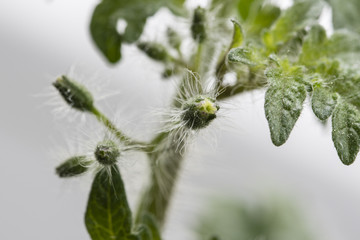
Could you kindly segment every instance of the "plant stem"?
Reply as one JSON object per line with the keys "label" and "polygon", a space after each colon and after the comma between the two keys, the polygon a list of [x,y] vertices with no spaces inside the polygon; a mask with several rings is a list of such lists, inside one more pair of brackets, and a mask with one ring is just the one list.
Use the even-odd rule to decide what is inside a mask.
{"label": "plant stem", "polygon": [[183,146],[176,146],[174,141],[180,136],[174,136],[170,137],[168,133],[164,133],[157,138],[158,142],[156,144],[157,148],[152,152],[148,154],[151,166],[151,180],[149,185],[143,193],[134,223],[140,223],[142,215],[146,213],[151,213],[157,220],[160,227],[163,227],[166,216],[166,213],[169,206],[172,194],[173,194],[175,185],[184,156],[178,149]]}
{"label": "plant stem", "polygon": [[136,145],[140,146],[137,148],[140,150],[145,150],[147,145],[147,144],[142,142],[136,141],[127,136],[118,129],[108,118],[95,107],[94,106],[91,112],[92,113],[93,113],[100,122],[104,124],[104,126],[114,134],[118,139],[126,144],[131,145]]}

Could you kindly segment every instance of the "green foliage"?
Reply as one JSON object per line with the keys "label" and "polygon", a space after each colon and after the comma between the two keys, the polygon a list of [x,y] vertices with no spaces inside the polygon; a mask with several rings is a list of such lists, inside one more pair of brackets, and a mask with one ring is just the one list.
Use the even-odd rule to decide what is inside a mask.
{"label": "green foliage", "polygon": [[302,77],[302,75],[299,69],[289,69],[289,73],[279,69],[271,69],[266,73],[270,85],[266,92],[265,99],[265,114],[269,124],[272,142],[277,146],[284,144],[287,140],[302,110],[304,101],[306,97],[306,90],[304,84],[299,81]]}
{"label": "green foliage", "polygon": [[333,9],[333,24],[335,28],[347,28],[353,31],[360,32],[360,19],[359,15],[360,9],[360,1],[356,0],[348,0],[345,2],[341,0],[327,0],[327,2],[329,2]]}
{"label": "green foliage", "polygon": [[308,0],[306,1],[301,1],[295,2],[293,6],[292,6],[281,14],[281,15],[274,24],[269,31],[264,34],[263,40],[265,44],[270,50],[275,51],[283,44],[292,38],[296,32],[315,22],[315,20],[319,17],[322,10],[323,6],[322,2]]}
{"label": "green foliage", "polygon": [[[278,147],[286,142],[300,115],[307,96],[311,96],[311,106],[315,115],[322,121],[332,118],[332,138],[340,159],[346,165],[353,163],[359,151],[360,137],[360,40],[358,19],[360,4],[354,0],[346,4],[339,0],[328,0],[333,7],[334,27],[347,27],[347,29],[337,30],[331,35],[317,22],[325,3],[320,0],[295,0],[292,6],[284,10],[266,0],[213,0],[209,9],[196,7],[190,17],[185,15],[184,0],[102,0],[95,8],[90,25],[91,35],[96,45],[110,63],[117,63],[121,58],[121,47],[123,43],[134,44],[150,58],[164,66],[163,78],[183,76],[178,82],[178,87],[172,102],[169,116],[165,116],[161,130],[151,141],[145,142],[138,141],[120,131],[108,118],[95,107],[92,95],[84,86],[64,76],[60,77],[53,84],[63,98],[73,109],[92,114],[109,130],[109,134],[120,142],[104,141],[98,144],[94,152],[97,162],[87,160],[85,156],[72,157],[55,169],[60,178],[79,175],[88,170],[87,164],[91,162],[102,168],[96,175],[92,187],[85,217],[86,226],[93,240],[161,240],[161,231],[178,172],[185,155],[187,139],[210,124],[217,117],[220,101],[238,94],[260,88],[265,88],[265,116],[268,122],[272,142]],[[223,212],[230,216],[230,221],[223,221],[221,214],[208,219],[214,222],[204,239],[249,239],[266,236],[270,239],[297,239],[292,235],[275,235],[271,228],[288,224],[282,219],[277,219],[278,215],[268,211],[258,212],[240,207],[237,211]],[[140,200],[134,224],[121,177],[116,164],[122,155],[121,143],[125,148],[143,152],[148,155],[150,166],[150,181]],[[166,7],[179,16],[180,22],[187,23],[192,38],[179,35],[175,26],[167,26],[167,44],[162,42],[138,42],[148,18],[152,16],[162,7]],[[237,76],[234,84],[224,81],[226,74],[232,72]],[[123,34],[117,31],[118,20],[124,20],[127,25]],[[230,231],[221,231],[224,222],[231,226],[236,226]],[[223,21],[216,20],[232,18],[233,30]],[[184,51],[182,44],[187,40],[192,41]],[[222,39],[228,40],[229,46],[224,46]],[[205,83],[212,81],[209,88]]]}
{"label": "green foliage", "polygon": [[233,24],[234,28],[233,30],[233,34],[232,43],[230,45],[230,49],[239,47],[243,44],[244,40],[244,33],[242,28],[240,24],[235,20],[231,20]]}
{"label": "green foliage", "polygon": [[131,211],[128,205],[125,189],[117,166],[110,167],[110,173],[103,171],[98,172],[93,182],[88,202],[85,218],[85,224],[90,235],[93,240],[107,240],[111,239],[122,240],[132,240],[137,238],[131,234],[132,226],[132,216]]}
{"label": "green foliage", "polygon": [[312,108],[314,113],[319,119],[324,121],[325,120],[329,118],[332,114],[337,103],[338,96],[336,94],[329,92],[326,88],[316,85],[314,87],[311,100]]}
{"label": "green foliage", "polygon": [[[130,0],[132,1],[124,0],[103,0],[95,9],[91,20],[90,29],[92,37],[97,46],[110,63],[117,63],[121,57],[121,46],[122,42],[133,43],[138,39],[143,31],[147,18],[153,15],[163,6],[168,7],[172,10],[177,13],[181,12],[181,7],[185,0]],[[118,33],[117,28],[117,21],[120,19],[126,20],[127,25],[125,31],[123,34]]]}
{"label": "green foliage", "polygon": [[353,106],[341,100],[335,109],[333,114],[332,121],[332,128],[333,126],[332,136],[336,149],[341,160],[344,164],[349,165],[354,162],[356,156],[359,151],[360,139],[360,114],[358,110]]}

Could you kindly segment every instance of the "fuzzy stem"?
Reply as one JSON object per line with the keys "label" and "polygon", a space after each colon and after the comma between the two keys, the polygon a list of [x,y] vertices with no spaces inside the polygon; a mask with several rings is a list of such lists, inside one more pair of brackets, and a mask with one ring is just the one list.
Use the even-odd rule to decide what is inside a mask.
{"label": "fuzzy stem", "polygon": [[168,139],[168,133],[164,133],[154,140],[157,142],[153,144],[159,147],[154,150],[154,151],[148,154],[151,165],[151,180],[149,185],[142,196],[135,220],[137,224],[141,222],[142,215],[146,213],[151,213],[157,220],[160,227],[163,227],[166,216],[166,213],[170,203],[171,197],[173,194],[176,183],[184,156],[177,148],[179,146],[175,146],[175,143]]}
{"label": "fuzzy stem", "polygon": [[144,149],[146,149],[145,145],[146,146],[147,144],[142,142],[136,141],[127,136],[118,129],[108,118],[95,107],[93,107],[91,113],[93,113],[100,122],[104,124],[104,126],[114,134],[118,139],[126,144],[131,145],[135,145],[142,146],[144,147],[139,147],[139,150]]}

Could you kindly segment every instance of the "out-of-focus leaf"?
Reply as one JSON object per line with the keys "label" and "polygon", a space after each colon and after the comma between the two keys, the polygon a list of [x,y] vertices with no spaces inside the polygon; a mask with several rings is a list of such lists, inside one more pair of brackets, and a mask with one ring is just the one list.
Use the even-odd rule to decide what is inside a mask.
{"label": "out-of-focus leaf", "polygon": [[[175,13],[177,9],[180,9],[185,0],[130,0],[104,0],[98,4],[94,11],[90,25],[90,29],[92,37],[97,46],[107,59],[109,62],[114,63],[120,60],[121,56],[121,43],[124,41],[130,43],[134,42],[140,37],[147,19],[149,17],[155,14],[159,8],[164,6],[171,8]],[[124,34],[119,34],[116,28],[119,19],[126,20],[127,24]]]}
{"label": "out-of-focus leaf", "polygon": [[249,17],[254,14],[254,11],[256,11],[258,7],[262,5],[263,1],[264,0],[238,0],[238,10],[239,14],[243,21],[246,21],[248,18]]}
{"label": "out-of-focus leaf", "polygon": [[330,4],[332,6],[333,24],[335,28],[345,28],[349,29],[353,31],[360,32],[360,1],[356,0],[345,0],[347,1],[339,0],[327,0]]}
{"label": "out-of-focus leaf", "polygon": [[336,107],[332,117],[332,138],[336,149],[341,160],[345,165],[349,165],[353,163],[359,151],[360,139],[360,115],[359,111],[355,107],[350,104],[346,102],[341,100]]}
{"label": "out-of-focus leaf", "polygon": [[260,32],[264,29],[269,28],[276,20],[279,16],[280,16],[281,12],[280,8],[274,5],[270,4],[266,4],[262,6],[261,6],[253,19],[249,20],[250,21],[249,25],[250,25],[248,32],[254,35],[260,34]]}
{"label": "out-of-focus leaf", "polygon": [[295,4],[286,10],[282,12],[281,16],[277,20],[269,31],[264,34],[263,39],[266,46],[271,50],[276,50],[277,46],[284,43],[293,37],[296,32],[302,29],[311,24],[319,17],[324,5],[322,1],[315,1],[308,0],[302,1],[295,2]]}
{"label": "out-of-focus leaf", "polygon": [[304,41],[302,47],[302,52],[300,56],[300,61],[306,65],[310,65],[314,63],[315,61],[319,61],[322,57],[325,57],[324,54],[325,49],[324,44],[325,44],[327,40],[326,33],[325,29],[321,26],[319,25],[314,25],[310,30],[308,34],[304,39]]}

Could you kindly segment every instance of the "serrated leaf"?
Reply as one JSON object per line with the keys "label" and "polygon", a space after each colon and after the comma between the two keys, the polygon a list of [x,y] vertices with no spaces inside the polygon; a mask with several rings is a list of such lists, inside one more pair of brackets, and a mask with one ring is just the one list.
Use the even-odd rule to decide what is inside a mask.
{"label": "serrated leaf", "polygon": [[124,187],[118,168],[114,165],[111,169],[111,178],[106,170],[98,172],[93,182],[85,215],[85,223],[92,240],[110,240],[108,239],[125,240],[136,239],[136,236],[131,235],[132,219],[131,211],[128,204]]}
{"label": "serrated leaf", "polygon": [[360,1],[356,0],[348,0],[345,2],[342,0],[327,0],[330,4],[332,6],[333,24],[336,29],[341,28],[347,28],[352,30],[353,31],[360,32],[360,14],[359,16],[360,8]]}
{"label": "serrated leaf", "polygon": [[349,165],[353,163],[359,151],[360,139],[360,113],[355,107],[348,103],[344,101],[340,101],[336,107],[333,114],[332,119],[332,138],[336,149],[340,159],[345,165]]}
{"label": "serrated leaf", "polygon": [[243,30],[241,26],[237,21],[232,19],[231,22],[232,22],[234,27],[233,32],[233,37],[232,42],[230,46],[230,50],[232,48],[236,48],[241,46],[244,40],[244,34]]}
{"label": "serrated leaf", "polygon": [[320,86],[315,86],[313,92],[311,101],[312,107],[314,113],[319,119],[324,121],[325,120],[329,118],[333,112],[335,107],[337,103],[337,95],[331,92]]}
{"label": "serrated leaf", "polygon": [[291,78],[284,76],[278,72],[267,74],[270,85],[265,94],[265,114],[269,125],[272,142],[277,146],[284,144],[287,140],[302,110],[304,101],[306,97],[306,90],[304,85]]}
{"label": "serrated leaf", "polygon": [[270,31],[265,34],[263,38],[265,45],[271,50],[276,50],[277,45],[284,43],[293,37],[296,32],[304,28],[312,23],[320,16],[323,6],[323,1],[314,1],[308,0],[306,1],[301,1],[295,2],[293,6],[284,11],[278,19],[270,30]]}
{"label": "serrated leaf", "polygon": [[[168,7],[174,11],[183,5],[184,0],[170,0],[172,1],[160,0],[103,0],[95,9],[91,20],[90,27],[91,34],[94,42],[110,63],[115,63],[121,59],[121,45],[123,41],[130,43],[134,42],[140,37],[147,19],[149,17],[155,14],[160,7],[164,6]],[[120,19],[126,20],[127,24],[124,34],[120,35],[117,31],[117,21]]]}

